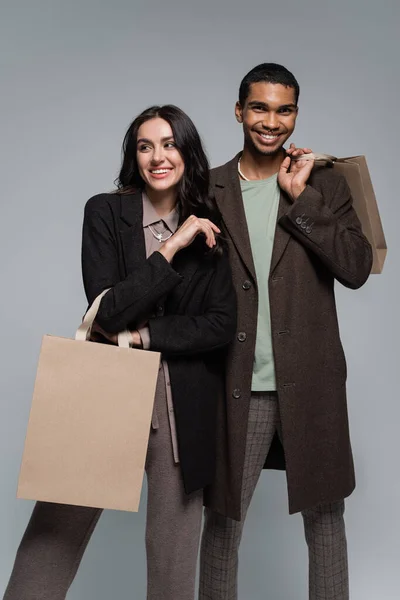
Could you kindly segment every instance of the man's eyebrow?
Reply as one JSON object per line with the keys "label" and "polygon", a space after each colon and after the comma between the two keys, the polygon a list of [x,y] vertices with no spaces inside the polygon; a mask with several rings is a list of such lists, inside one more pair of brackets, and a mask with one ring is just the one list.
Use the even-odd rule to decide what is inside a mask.
{"label": "man's eyebrow", "polygon": [[[137,144],[142,143],[147,143],[152,144],[152,141],[146,138],[141,138],[137,140]],[[171,140],[173,140],[173,136],[168,136],[161,138],[162,143],[163,142]]]}
{"label": "man's eyebrow", "polygon": [[[252,107],[256,106],[260,106],[267,109],[270,108],[268,104],[262,101],[259,101],[255,100],[248,103],[249,106]],[[286,108],[296,109],[297,105],[293,103],[287,103],[289,104],[284,104],[279,106],[277,109],[278,110]]]}

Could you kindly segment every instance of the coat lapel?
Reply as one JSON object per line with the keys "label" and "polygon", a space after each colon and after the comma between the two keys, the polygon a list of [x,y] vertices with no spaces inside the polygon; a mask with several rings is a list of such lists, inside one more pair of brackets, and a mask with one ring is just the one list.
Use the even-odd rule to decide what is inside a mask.
{"label": "coat lapel", "polygon": [[252,253],[250,240],[244,208],[239,178],[237,168],[238,159],[240,155],[239,153],[235,158],[222,167],[215,170],[214,175],[214,189],[216,201],[219,209],[222,215],[225,226],[240,256],[255,281],[256,276]]}
{"label": "coat lapel", "polygon": [[[121,208],[120,215],[124,228],[119,231],[122,245],[122,249],[126,275],[132,272],[146,261],[146,252],[145,239],[143,229],[143,206],[141,192],[132,194],[120,195]],[[173,261],[173,267],[185,277],[182,282],[170,295],[170,300],[176,302],[183,296],[199,266],[199,261],[196,254],[192,252],[191,246],[177,253]]]}
{"label": "coat lapel", "polygon": [[120,194],[121,219],[126,226],[120,232],[125,269],[127,275],[146,260],[146,255],[145,242],[143,228],[143,209],[141,191],[133,194]]}
{"label": "coat lapel", "polygon": [[[215,170],[214,185],[216,200],[227,230],[242,259],[251,275],[256,278],[250,240],[240,186],[240,182],[237,171],[237,165],[240,153],[234,159],[222,167]],[[271,274],[278,264],[285,250],[291,235],[280,225],[279,220],[290,208],[291,203],[285,192],[281,191],[277,219],[270,271]]]}

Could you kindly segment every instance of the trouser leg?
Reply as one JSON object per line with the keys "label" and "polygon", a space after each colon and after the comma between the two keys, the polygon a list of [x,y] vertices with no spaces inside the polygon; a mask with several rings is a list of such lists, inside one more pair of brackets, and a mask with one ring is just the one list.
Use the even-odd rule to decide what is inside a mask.
{"label": "trouser leg", "polygon": [[49,503],[37,502],[17,553],[11,577],[4,596],[4,600],[64,600],[79,567],[84,552],[102,511],[99,509]]}
{"label": "trouser leg", "polygon": [[147,600],[194,600],[196,570],[200,536],[203,500],[202,490],[189,495],[185,495],[180,465],[175,463],[172,450],[171,435],[166,404],[164,379],[162,372],[157,386],[156,399],[156,406],[159,428],[151,431],[146,462],[146,469],[148,485],[148,495],[146,533],[146,544],[148,577]]}
{"label": "trouser leg", "polygon": [[200,583],[199,600],[237,600],[238,552],[246,514],[277,428],[278,411],[276,394],[252,394],[250,406],[242,489],[242,520],[239,522],[206,509],[201,551],[200,572]]}
{"label": "trouser leg", "polygon": [[306,510],[302,514],[304,521],[305,534],[309,555],[309,600],[349,600],[349,584],[347,547],[344,518],[344,501],[334,503],[321,505],[315,508]]}

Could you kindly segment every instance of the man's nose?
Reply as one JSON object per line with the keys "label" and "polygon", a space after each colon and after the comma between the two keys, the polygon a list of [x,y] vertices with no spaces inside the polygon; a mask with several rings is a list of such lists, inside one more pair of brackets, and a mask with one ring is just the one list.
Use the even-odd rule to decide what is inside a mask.
{"label": "man's nose", "polygon": [[268,112],[265,116],[263,120],[263,127],[266,129],[271,130],[275,129],[279,127],[279,120],[277,114],[274,112]]}

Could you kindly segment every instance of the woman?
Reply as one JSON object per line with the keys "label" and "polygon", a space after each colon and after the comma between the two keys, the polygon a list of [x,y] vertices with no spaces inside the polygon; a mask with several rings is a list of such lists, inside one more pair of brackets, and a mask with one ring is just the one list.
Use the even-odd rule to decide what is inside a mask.
{"label": "woman", "polygon": [[[173,105],[147,109],[133,121],[124,138],[122,166],[114,193],[95,196],[86,203],[83,228],[82,263],[85,291],[90,305],[102,290],[110,288],[101,301],[95,334],[115,343],[117,333],[125,329],[131,330],[132,346],[159,351],[162,355],[146,463],[148,490],[146,541],[148,568],[148,600],[193,600],[202,510],[202,490],[214,477],[216,405],[223,388],[225,349],[234,336],[236,325],[236,304],[227,257],[219,239],[219,215],[213,200],[208,197],[208,165],[197,130],[186,114]],[[19,549],[5,600],[63,600],[72,582],[87,544],[101,513],[98,509],[38,502]]]}

